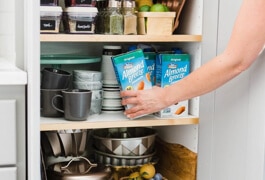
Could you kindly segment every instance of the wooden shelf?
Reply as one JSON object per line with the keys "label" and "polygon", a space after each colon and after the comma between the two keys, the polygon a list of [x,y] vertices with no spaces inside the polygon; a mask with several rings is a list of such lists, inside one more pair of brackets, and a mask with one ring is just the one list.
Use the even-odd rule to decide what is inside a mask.
{"label": "wooden shelf", "polygon": [[165,42],[166,39],[166,42],[198,42],[202,41],[202,36],[200,35],[183,35],[185,34],[177,35],[107,35],[81,34],[41,34],[40,37],[40,41],[43,42]]}
{"label": "wooden shelf", "polygon": [[150,115],[135,119],[129,119],[125,117],[122,113],[103,113],[99,115],[90,115],[86,121],[68,121],[63,118],[49,118],[41,117],[40,130],[43,131],[61,130],[68,129],[90,129],[105,128],[128,127],[134,127],[161,126],[184,125],[198,124],[199,122],[199,118],[195,116],[191,116],[176,118],[159,118],[155,116],[151,115]]}
{"label": "wooden shelf", "polygon": [[[155,116],[151,115],[131,120],[126,117],[121,113],[101,113],[103,114],[89,116],[86,121],[68,121],[63,118],[51,118],[41,117],[40,130],[43,131],[61,130],[68,129],[90,129],[105,128],[128,127],[136,127],[159,126],[186,125],[199,124],[199,118],[195,116],[191,116],[175,118],[159,118]],[[201,42],[203,36],[199,35],[163,35],[165,36],[159,35],[109,35],[87,34],[40,34],[40,42],[122,42],[159,42],[163,43],[178,42]]]}

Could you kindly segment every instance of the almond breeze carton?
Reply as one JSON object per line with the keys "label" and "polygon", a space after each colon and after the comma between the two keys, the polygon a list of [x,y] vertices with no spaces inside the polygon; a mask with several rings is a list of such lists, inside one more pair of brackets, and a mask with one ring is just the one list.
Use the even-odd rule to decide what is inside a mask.
{"label": "almond breeze carton", "polygon": [[[180,80],[186,76],[190,73],[190,58],[189,54],[158,54],[156,57],[156,84],[157,86],[165,88],[170,85],[175,83]],[[182,101],[177,103],[177,104],[170,106],[158,112],[154,113],[156,116],[161,117],[176,117],[187,116],[188,114],[188,100],[184,101]]]}
{"label": "almond breeze carton", "polygon": [[145,62],[146,60],[147,69],[149,73],[149,75],[148,75],[153,86],[154,84],[155,86],[155,69],[156,57],[156,53],[154,52],[144,52]]}
{"label": "almond breeze carton", "polygon": [[[142,49],[138,49],[136,50],[114,56],[112,56],[112,61],[114,69],[116,74],[117,80],[120,86],[121,90],[139,90],[150,89],[152,88],[152,84],[150,80],[150,76],[147,67],[144,55]],[[128,106],[124,108],[131,108]]]}

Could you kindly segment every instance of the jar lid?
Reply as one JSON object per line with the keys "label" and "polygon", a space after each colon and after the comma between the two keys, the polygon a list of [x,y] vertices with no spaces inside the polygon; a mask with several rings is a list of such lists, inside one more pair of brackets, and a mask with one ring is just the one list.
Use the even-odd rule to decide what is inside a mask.
{"label": "jar lid", "polygon": [[117,8],[121,7],[121,1],[115,0],[109,0],[108,5],[108,7],[113,7]]}
{"label": "jar lid", "polygon": [[136,7],[135,6],[135,1],[133,0],[126,0],[122,1],[123,3],[123,7],[132,8]]}
{"label": "jar lid", "polygon": [[96,7],[68,7],[64,9],[65,12],[70,13],[77,13],[75,12],[80,13],[97,13],[98,11]]}
{"label": "jar lid", "polygon": [[43,12],[62,12],[62,7],[60,6],[40,6],[40,11]]}

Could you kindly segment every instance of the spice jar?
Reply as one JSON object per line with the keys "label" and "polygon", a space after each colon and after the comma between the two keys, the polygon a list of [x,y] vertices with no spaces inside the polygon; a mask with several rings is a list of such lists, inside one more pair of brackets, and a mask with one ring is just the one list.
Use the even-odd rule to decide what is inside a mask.
{"label": "spice jar", "polygon": [[121,1],[115,0],[109,0],[108,9],[107,7],[107,12],[105,15],[105,34],[118,35],[122,35],[123,33],[123,16],[121,12]]}
{"label": "spice jar", "polygon": [[108,1],[109,0],[97,0],[96,2],[96,6],[98,10],[97,17],[96,15],[95,22],[95,33],[98,34],[104,34],[105,32],[105,15],[107,11]]}
{"label": "spice jar", "polygon": [[134,35],[137,34],[137,17],[135,13],[135,1],[133,0],[123,0],[123,10],[124,26],[124,34],[126,35],[130,35],[130,34]]}

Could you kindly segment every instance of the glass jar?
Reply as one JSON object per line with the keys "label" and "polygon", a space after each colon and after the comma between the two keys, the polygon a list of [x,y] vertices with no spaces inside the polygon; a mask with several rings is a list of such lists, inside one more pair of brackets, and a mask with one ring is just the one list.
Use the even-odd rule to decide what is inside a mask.
{"label": "glass jar", "polygon": [[96,2],[96,6],[98,9],[98,13],[95,19],[95,33],[98,34],[104,34],[105,32],[105,19],[104,21],[105,15],[107,10],[108,0],[97,0]]}
{"label": "glass jar", "polygon": [[121,2],[116,0],[109,0],[109,2],[106,14],[105,15],[105,24],[104,22],[105,28],[105,34],[116,35],[122,35],[123,33],[123,16],[121,12]]}
{"label": "glass jar", "polygon": [[137,33],[137,17],[135,13],[135,1],[133,0],[123,0],[123,11],[124,27],[124,31],[123,29],[124,35],[136,35]]}

